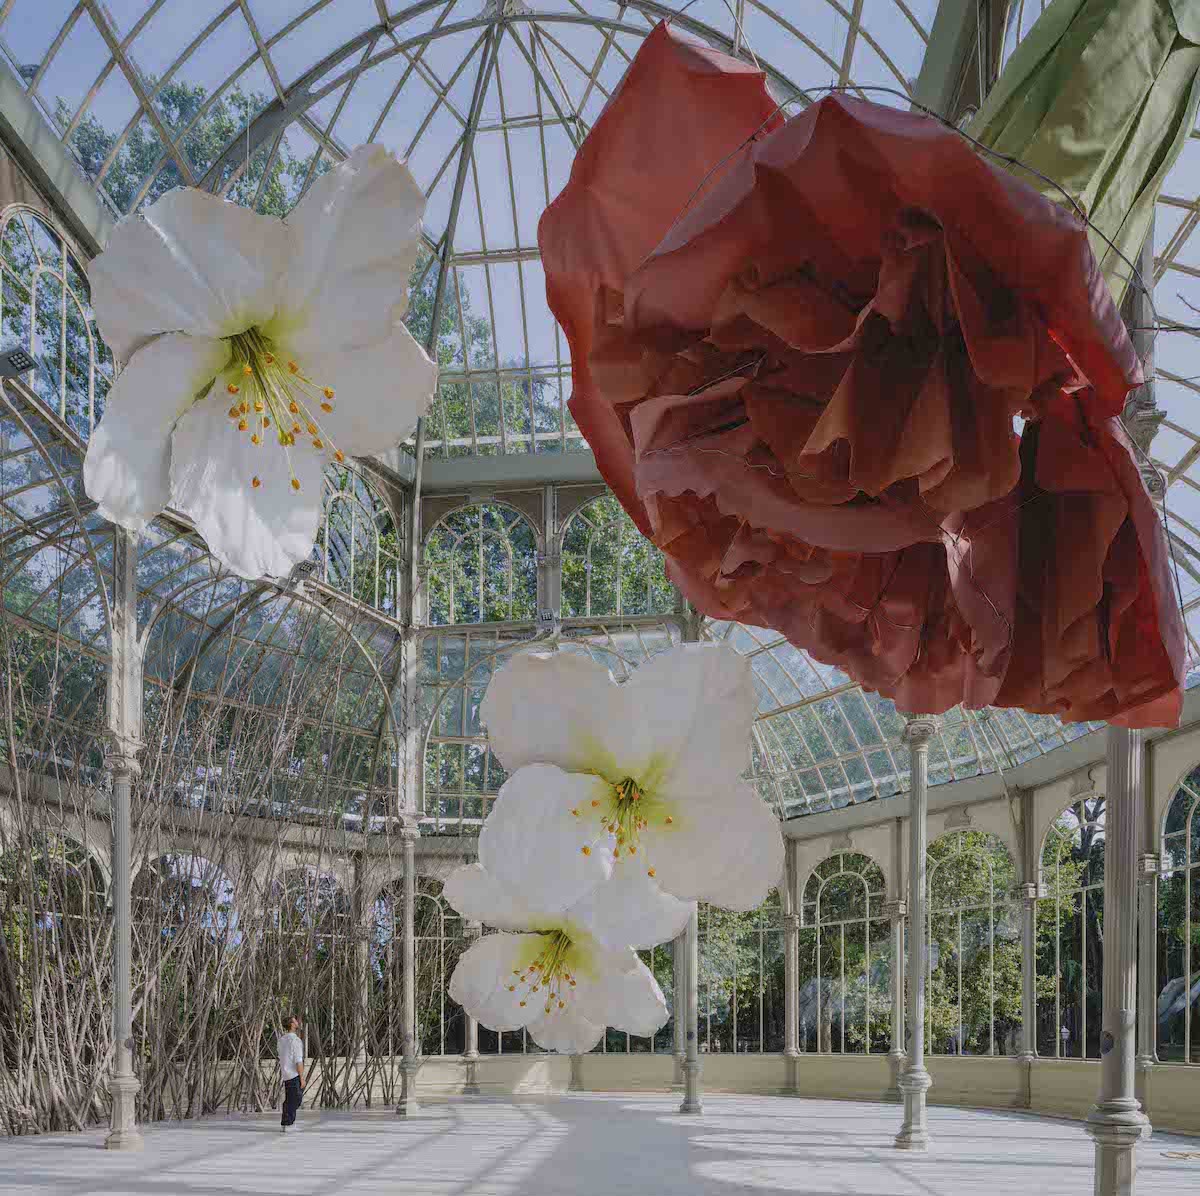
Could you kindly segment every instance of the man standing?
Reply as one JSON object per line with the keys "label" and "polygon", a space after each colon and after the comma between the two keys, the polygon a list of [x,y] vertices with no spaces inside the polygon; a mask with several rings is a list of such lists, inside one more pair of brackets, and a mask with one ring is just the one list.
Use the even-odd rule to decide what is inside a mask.
{"label": "man standing", "polygon": [[281,1078],[284,1088],[281,1122],[281,1132],[286,1133],[288,1127],[294,1124],[297,1112],[301,1104],[304,1086],[303,1069],[304,1049],[298,1033],[301,1027],[300,1019],[293,1015],[286,1019],[286,1031],[278,1038],[277,1047]]}

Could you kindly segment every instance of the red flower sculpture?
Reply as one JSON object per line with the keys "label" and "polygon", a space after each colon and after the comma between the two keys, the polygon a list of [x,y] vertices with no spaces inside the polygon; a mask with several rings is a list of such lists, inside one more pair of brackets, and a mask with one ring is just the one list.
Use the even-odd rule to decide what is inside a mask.
{"label": "red flower sculpture", "polygon": [[954,706],[1012,705],[1073,720],[1107,719],[1136,727],[1179,721],[1184,642],[1164,534],[1118,421],[1127,393],[1141,382],[1139,363],[1078,219],[978,154],[964,138],[934,119],[839,96],[823,100],[784,122],[757,71],[659,27],[650,35],[578,155],[568,186],[542,217],[539,235],[550,303],[572,346],[574,414],[608,483],[641,528],[666,554],[671,578],[703,613],[780,630],[791,642],[909,710],[935,714]]}

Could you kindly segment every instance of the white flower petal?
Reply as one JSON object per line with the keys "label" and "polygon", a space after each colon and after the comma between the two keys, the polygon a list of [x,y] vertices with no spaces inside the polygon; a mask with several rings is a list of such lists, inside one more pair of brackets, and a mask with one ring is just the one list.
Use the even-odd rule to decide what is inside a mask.
{"label": "white flower petal", "polygon": [[457,868],[445,882],[441,896],[464,918],[503,930],[515,931],[529,929],[533,924],[533,918],[527,907],[515,893],[484,868],[479,862]]}
{"label": "white flower petal", "polygon": [[561,1010],[554,1002],[549,1013],[543,1011],[540,1017],[528,1025],[528,1033],[536,1044],[546,1050],[569,1054],[587,1054],[597,1045],[604,1032],[604,1025],[591,1022],[580,1013],[574,1002],[568,1001]]}
{"label": "white flower petal", "polygon": [[662,990],[652,974],[632,950],[625,950],[620,966],[606,966],[596,976],[580,981],[575,1000],[581,1015],[588,1019],[640,1037],[655,1034],[668,1021],[668,1009]]}
{"label": "white flower petal", "polygon": [[83,469],[85,490],[104,517],[132,531],[139,531],[168,505],[170,497],[169,469],[171,432],[183,412],[229,360],[229,347],[221,341],[175,334],[158,337],[133,354],[117,378],[107,398],[104,415],[90,438]]}
{"label": "white flower petal", "polygon": [[313,412],[331,444],[348,455],[363,456],[387,451],[403,441],[413,430],[428,407],[437,384],[437,368],[402,324],[390,328],[382,340],[351,351],[303,356],[303,347],[291,347],[296,357],[303,360],[307,374],[319,384],[334,389],[333,412],[323,413],[313,405]]}
{"label": "white flower petal", "polygon": [[738,912],[755,909],[782,877],[784,850],[778,818],[747,783],[739,782],[716,794],[698,794],[675,805],[672,825],[665,825],[655,821],[640,835],[648,865],[655,868],[658,883],[664,891],[684,900],[703,900]]}
{"label": "white flower petal", "polygon": [[213,338],[227,337],[272,318],[276,310],[280,280],[288,255],[288,235],[281,220],[262,216],[197,189],[181,187],[166,194],[140,216],[129,217],[116,226],[104,251],[89,264],[88,275],[100,334],[119,361],[128,362],[134,351],[160,332],[181,332]]}
{"label": "white flower petal", "polygon": [[630,774],[658,794],[689,801],[696,792],[712,792],[735,782],[751,764],[751,735],[757,704],[750,661],[725,644],[687,643],[675,647],[642,663],[622,689],[622,697],[637,717],[629,720],[635,737],[629,747]]}
{"label": "white flower petal", "polygon": [[520,971],[537,957],[545,938],[539,935],[498,933],[483,936],[462,955],[451,978],[448,991],[451,999],[488,1028],[498,1031],[520,1029],[542,1013],[542,1005],[518,984],[513,972]]}
{"label": "white flower petal", "polygon": [[[254,447],[246,433],[239,433],[227,414],[226,395],[215,395],[192,406],[178,424],[172,439],[171,472],[171,504],[192,518],[213,555],[235,573],[249,579],[286,575],[294,564],[310,557],[322,513],[325,460],[300,440],[286,452],[269,433],[264,443]],[[289,464],[300,484],[299,492],[291,487]],[[256,490],[251,483],[256,475],[262,482]]]}
{"label": "white flower petal", "polygon": [[534,916],[558,917],[584,895],[611,876],[613,861],[610,836],[602,833],[590,802],[606,799],[610,791],[603,781],[591,776],[567,773],[552,765],[536,764],[520,768],[505,783],[479,834],[479,862],[507,889],[517,894]]}
{"label": "white flower petal", "polygon": [[548,652],[520,651],[499,670],[491,682],[480,709],[480,717],[488,731],[490,745],[510,773],[526,764],[546,762],[574,772],[594,771],[615,782],[629,774],[620,768],[630,738],[627,705],[607,668],[582,653],[567,650]]}
{"label": "white flower petal", "polygon": [[652,947],[673,939],[686,927],[693,905],[663,892],[657,883],[648,876],[643,853],[633,856],[624,856],[615,864],[611,880],[596,887],[567,911],[570,919],[583,925],[600,944],[609,948],[630,947],[636,950]]}
{"label": "white flower petal", "polygon": [[344,348],[377,341],[402,318],[406,310],[409,279],[418,251],[425,197],[407,167],[380,146],[366,145],[355,150],[348,158],[317,180],[286,220],[294,246],[283,289],[283,319],[289,341],[295,336],[315,344]]}

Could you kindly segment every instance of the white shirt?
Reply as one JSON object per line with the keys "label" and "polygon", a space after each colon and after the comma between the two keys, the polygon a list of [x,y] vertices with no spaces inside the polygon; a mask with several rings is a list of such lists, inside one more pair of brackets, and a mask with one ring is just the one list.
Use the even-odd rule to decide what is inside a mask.
{"label": "white shirt", "polygon": [[295,1033],[290,1031],[278,1037],[277,1046],[281,1078],[284,1081],[297,1077],[304,1058],[304,1052],[301,1040]]}

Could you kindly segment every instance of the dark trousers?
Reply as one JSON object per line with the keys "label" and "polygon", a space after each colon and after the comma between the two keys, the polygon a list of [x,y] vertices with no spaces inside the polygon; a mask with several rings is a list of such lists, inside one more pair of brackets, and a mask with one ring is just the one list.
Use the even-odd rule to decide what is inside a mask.
{"label": "dark trousers", "polygon": [[284,1128],[294,1124],[297,1112],[301,1105],[303,1094],[299,1077],[295,1077],[284,1081],[284,1093],[281,1124]]}

